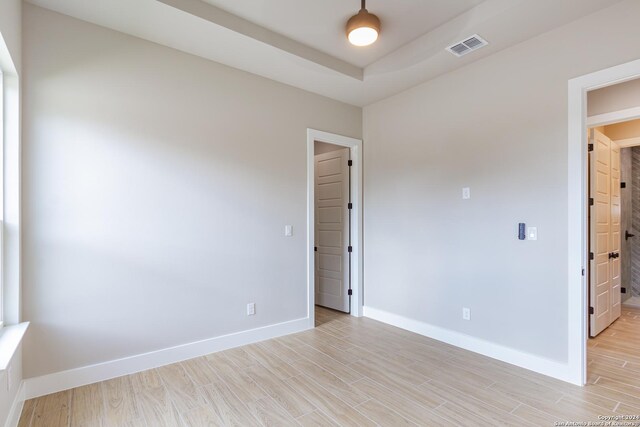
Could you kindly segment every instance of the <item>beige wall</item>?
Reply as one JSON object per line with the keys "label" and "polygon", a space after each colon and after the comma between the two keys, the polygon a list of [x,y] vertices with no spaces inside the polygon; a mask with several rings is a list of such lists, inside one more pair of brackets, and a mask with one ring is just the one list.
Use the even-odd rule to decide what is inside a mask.
{"label": "beige wall", "polygon": [[[24,30],[25,95],[23,213],[24,318],[33,322],[23,352],[26,378],[102,362],[249,329],[306,317],[306,129],[310,128],[361,138],[361,109],[353,107],[177,51],[25,4]],[[245,313],[247,303],[256,302],[256,315],[248,318]],[[294,237],[284,238],[284,225],[293,224]]]}
{"label": "beige wall", "polygon": [[[483,340],[488,345],[497,344],[545,359],[568,362],[567,214],[568,79],[640,58],[639,1],[629,0],[481,60],[364,109],[365,201],[365,304],[370,307]],[[538,241],[518,241],[516,232],[519,221],[538,228]],[[462,306],[471,308],[471,321],[462,320]],[[462,200],[461,188],[471,187],[471,200]],[[616,31],[593,31],[608,26]]]}
{"label": "beige wall", "polygon": [[[621,140],[635,138],[640,138],[640,119],[621,123],[605,126],[604,133],[610,138],[614,140]],[[640,98],[639,96],[638,101],[640,107]]]}
{"label": "beige wall", "polygon": [[623,110],[631,108],[640,107],[640,79],[636,79],[627,82],[602,88],[588,93],[588,116],[592,116],[607,113]]}

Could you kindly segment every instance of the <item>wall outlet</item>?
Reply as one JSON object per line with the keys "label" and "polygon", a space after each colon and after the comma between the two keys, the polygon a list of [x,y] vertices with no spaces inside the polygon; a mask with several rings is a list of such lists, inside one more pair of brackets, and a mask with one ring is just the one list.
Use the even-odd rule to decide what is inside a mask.
{"label": "wall outlet", "polygon": [[250,316],[255,315],[255,303],[251,303],[247,304],[247,315]]}
{"label": "wall outlet", "polygon": [[462,314],[463,320],[470,320],[470,309],[465,307],[465,308],[462,309]]}
{"label": "wall outlet", "polygon": [[538,227],[528,227],[527,230],[527,240],[537,240],[538,235],[537,228]]}
{"label": "wall outlet", "polygon": [[470,199],[470,188],[468,187],[466,187],[462,189],[462,198],[465,199]]}

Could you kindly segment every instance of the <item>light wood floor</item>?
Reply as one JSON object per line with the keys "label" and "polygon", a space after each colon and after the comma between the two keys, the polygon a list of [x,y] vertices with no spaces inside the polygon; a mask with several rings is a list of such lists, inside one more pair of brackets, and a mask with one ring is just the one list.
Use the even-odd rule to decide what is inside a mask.
{"label": "light wood floor", "polygon": [[595,421],[599,415],[628,414],[640,415],[640,310],[625,308],[623,316],[598,338],[589,342],[589,386],[580,388],[365,318],[358,319],[319,308],[316,313],[318,327],[313,330],[238,348],[152,370],[26,401],[20,426],[84,427],[139,426],[210,426],[227,425],[250,426],[292,425],[313,426],[421,425],[430,426],[553,426],[555,421]]}

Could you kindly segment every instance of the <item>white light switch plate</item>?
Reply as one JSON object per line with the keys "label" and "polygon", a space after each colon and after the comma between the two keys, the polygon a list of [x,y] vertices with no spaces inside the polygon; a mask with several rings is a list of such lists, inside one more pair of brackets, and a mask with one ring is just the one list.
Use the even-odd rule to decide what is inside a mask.
{"label": "white light switch plate", "polygon": [[527,240],[537,240],[538,235],[537,231],[537,227],[528,227],[527,230]]}
{"label": "white light switch plate", "polygon": [[250,316],[255,315],[255,303],[251,303],[247,304],[247,315]]}
{"label": "white light switch plate", "polygon": [[285,236],[289,237],[292,236],[293,232],[292,231],[292,225],[286,225],[285,228]]}
{"label": "white light switch plate", "polygon": [[470,188],[468,187],[466,187],[462,189],[462,198],[465,199],[470,199]]}

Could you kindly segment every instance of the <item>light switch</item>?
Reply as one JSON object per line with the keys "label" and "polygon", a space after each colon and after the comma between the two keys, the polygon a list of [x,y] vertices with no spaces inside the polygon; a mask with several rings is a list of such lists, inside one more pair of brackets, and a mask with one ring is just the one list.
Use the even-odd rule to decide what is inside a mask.
{"label": "light switch", "polygon": [[537,227],[528,227],[527,230],[527,239],[530,240],[537,240]]}
{"label": "light switch", "polygon": [[465,199],[470,199],[470,188],[468,187],[466,187],[462,189],[462,198]]}
{"label": "light switch", "polygon": [[289,237],[292,236],[293,232],[292,231],[292,225],[286,225],[285,228],[285,236]]}

